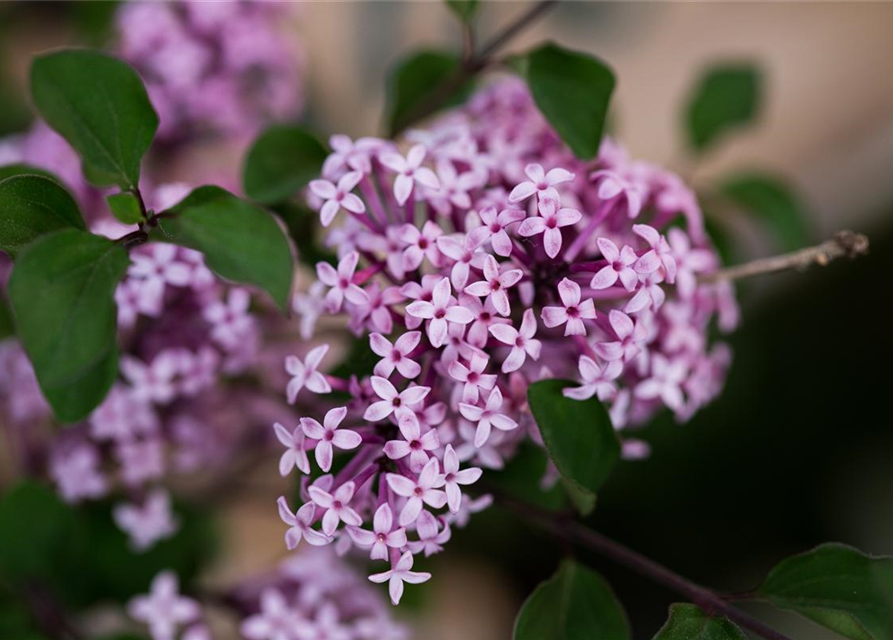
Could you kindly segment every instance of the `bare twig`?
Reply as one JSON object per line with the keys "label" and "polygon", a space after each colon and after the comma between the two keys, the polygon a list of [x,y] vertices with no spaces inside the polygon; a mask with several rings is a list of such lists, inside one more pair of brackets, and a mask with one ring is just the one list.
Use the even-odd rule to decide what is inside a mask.
{"label": "bare twig", "polygon": [[818,245],[778,256],[758,259],[744,264],[731,267],[703,276],[700,280],[705,282],[731,281],[754,276],[794,269],[802,270],[812,265],[824,266],[838,258],[854,258],[868,254],[869,242],[865,235],[845,230],[837,232],[834,237]]}
{"label": "bare twig", "polygon": [[[425,118],[440,109],[464,84],[493,63],[493,56],[511,40],[555,5],[559,0],[540,0],[481,48],[477,53],[466,51],[462,63],[456,72],[407,113],[390,133],[395,137],[416,122]],[[466,40],[466,49],[473,44],[473,40]]]}
{"label": "bare twig", "polygon": [[555,513],[507,496],[497,494],[498,502],[513,511],[527,521],[531,522],[557,539],[589,550],[604,556],[680,594],[704,611],[708,615],[718,615],[723,616],[767,640],[792,640],[786,636],[732,605],[720,595],[691,581],[637,552],[570,518],[560,518]]}

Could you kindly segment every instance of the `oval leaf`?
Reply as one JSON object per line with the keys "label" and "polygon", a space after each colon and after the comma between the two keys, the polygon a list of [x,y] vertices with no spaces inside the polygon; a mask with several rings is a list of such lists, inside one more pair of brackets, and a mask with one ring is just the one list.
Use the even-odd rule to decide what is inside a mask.
{"label": "oval leaf", "polygon": [[300,127],[280,125],[269,128],[256,140],[247,155],[243,171],[243,184],[245,192],[250,198],[264,204],[274,204],[288,200],[320,173],[327,154],[326,148],[316,137]]}
{"label": "oval leaf", "polygon": [[37,175],[49,178],[62,185],[62,181],[56,176],[50,172],[38,167],[22,163],[15,163],[7,165],[0,166],[0,180],[4,180],[10,177],[22,175]]}
{"label": "oval leaf", "polygon": [[[387,85],[387,119],[390,136],[395,135],[426,114],[426,104],[445,83],[450,82],[459,69],[460,63],[458,56],[450,52],[430,51],[417,52],[399,61],[389,74]],[[442,102],[443,107],[458,104],[462,100],[472,84],[467,82],[455,89],[452,95]]]}
{"label": "oval leaf", "polygon": [[615,84],[614,74],[605,64],[591,55],[568,50],[549,43],[529,53],[525,64],[527,81],[532,95],[539,109],[574,154],[581,159],[592,159],[598,154],[610,100]]}
{"label": "oval leaf", "polygon": [[761,78],[757,66],[747,63],[735,63],[716,66],[707,70],[699,80],[688,102],[686,113],[687,130],[689,141],[694,149],[701,151],[727,132],[751,123],[758,114],[761,96]]}
{"label": "oval leaf", "polygon": [[629,637],[629,629],[626,616],[609,585],[595,572],[570,560],[565,560],[554,577],[538,586],[523,605],[516,621],[513,636],[514,640],[582,640],[601,639],[622,640]]}
{"label": "oval leaf", "polygon": [[123,224],[128,225],[138,224],[143,221],[143,216],[139,200],[132,192],[122,192],[121,193],[111,194],[106,197],[108,205],[116,219]]}
{"label": "oval leaf", "polygon": [[662,628],[658,631],[653,640],[747,640],[746,636],[736,625],[726,618],[709,617],[695,605],[678,603],[670,606],[669,618]]}
{"label": "oval leaf", "polygon": [[608,476],[619,458],[620,446],[606,409],[596,398],[580,401],[564,397],[561,390],[576,384],[567,380],[550,379],[539,381],[529,386],[528,393],[529,404],[549,454],[565,481],[576,484],[581,489],[594,493]]}
{"label": "oval leaf", "polygon": [[87,50],[64,50],[37,57],[31,66],[31,92],[35,106],[49,125],[67,140],[80,155],[86,177],[97,186],[119,185],[124,190],[138,185],[142,157],[150,146],[158,126],[158,118],[149,100],[145,87],[136,71],[124,62],[109,55]]}
{"label": "oval leaf", "polygon": [[51,179],[37,175],[18,175],[6,179],[0,182],[0,250],[6,251],[13,258],[25,246],[46,233],[67,228],[85,229],[85,225],[75,200],[61,185]]}
{"label": "oval leaf", "polygon": [[60,421],[71,422],[84,418],[105,396],[117,375],[116,312],[114,292],[129,263],[126,251],[120,246],[104,238],[77,229],[65,229],[45,235],[26,248],[19,256],[9,281],[9,294],[15,317],[18,334],[31,361],[41,388]]}
{"label": "oval leaf", "polygon": [[291,285],[294,261],[288,240],[273,216],[218,187],[208,186],[198,188],[172,209],[161,218],[159,228],[169,241],[203,252],[208,266],[222,277],[238,282],[257,286],[267,291],[283,309],[287,308]]}
{"label": "oval leaf", "polygon": [[793,191],[783,181],[765,174],[749,173],[735,176],[725,181],[720,187],[721,193],[739,207],[763,222],[776,237],[784,250],[797,250],[809,242],[807,216],[801,203]]}
{"label": "oval leaf", "polygon": [[822,545],[808,552],[787,558],[774,567],[759,590],[759,594],[781,608],[795,611],[848,638],[859,640],[893,640],[893,557],[872,557],[846,545],[832,543]]}

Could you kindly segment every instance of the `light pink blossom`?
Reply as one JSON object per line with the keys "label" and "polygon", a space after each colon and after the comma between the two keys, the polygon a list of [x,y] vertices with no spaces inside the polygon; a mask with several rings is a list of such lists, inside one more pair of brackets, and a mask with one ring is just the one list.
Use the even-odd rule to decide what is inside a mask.
{"label": "light pink blossom", "polygon": [[481,298],[486,298],[491,302],[498,313],[504,316],[509,316],[511,311],[507,290],[518,282],[523,277],[523,272],[519,269],[510,269],[500,274],[500,268],[493,255],[487,255],[483,264],[483,270],[484,280],[473,283],[464,289],[465,293]]}
{"label": "light pink blossom", "polygon": [[479,448],[485,444],[490,436],[492,426],[503,431],[509,431],[517,428],[519,424],[505,414],[500,413],[503,403],[503,397],[500,388],[496,387],[491,391],[484,407],[478,406],[463,402],[459,404],[460,413],[470,421],[477,423],[474,441],[475,447]]}
{"label": "light pink blossom", "polygon": [[388,560],[389,549],[400,549],[406,546],[407,542],[406,533],[403,527],[393,529],[393,514],[390,507],[387,503],[383,503],[376,510],[373,519],[373,530],[369,531],[358,527],[348,527],[347,530],[350,536],[359,547],[371,549],[370,558],[374,560]]}
{"label": "light pink blossom", "polygon": [[447,503],[447,497],[444,491],[438,489],[444,485],[443,477],[439,472],[439,461],[435,458],[431,458],[425,465],[415,480],[399,474],[390,473],[386,476],[388,485],[393,492],[408,499],[399,516],[399,524],[404,527],[414,523],[417,519],[425,504],[437,509],[441,508]]}
{"label": "light pink blossom", "polygon": [[404,590],[403,583],[418,584],[422,583],[430,579],[431,574],[426,572],[417,572],[411,571],[413,564],[413,556],[411,552],[407,551],[401,557],[394,567],[386,572],[370,575],[369,580],[376,583],[382,583],[386,581],[389,583],[389,592],[391,600],[394,605],[398,605],[402,597]]}
{"label": "light pink blossom", "polygon": [[565,208],[559,209],[558,199],[547,198],[540,200],[538,207],[539,216],[526,218],[520,225],[518,229],[519,235],[527,237],[543,234],[543,245],[546,253],[549,257],[554,259],[561,249],[562,243],[561,228],[576,225],[582,218],[582,214],[575,209]]}
{"label": "light pink blossom", "polygon": [[294,404],[297,396],[301,389],[306,388],[313,393],[324,394],[331,392],[331,386],[323,374],[316,370],[329,349],[329,344],[323,344],[310,350],[305,357],[304,361],[293,355],[287,356],[285,362],[285,369],[292,377],[288,384],[286,393],[289,404]]}
{"label": "light pink blossom", "polygon": [[328,227],[342,208],[352,213],[361,214],[365,212],[365,205],[361,199],[352,192],[363,177],[363,173],[359,171],[352,171],[347,173],[338,180],[337,185],[327,180],[321,179],[313,180],[308,184],[312,193],[324,201],[320,209],[320,221],[323,227]]}
{"label": "light pink blossom", "polygon": [[412,192],[414,184],[418,184],[424,187],[435,190],[440,187],[439,180],[432,170],[422,165],[426,154],[424,145],[415,145],[409,151],[405,158],[398,153],[390,151],[381,153],[379,157],[381,163],[398,174],[394,183],[394,195],[399,205],[405,204]]}
{"label": "light pink blossom", "polygon": [[301,418],[300,423],[305,436],[318,441],[315,447],[315,455],[317,463],[324,472],[328,472],[331,468],[333,456],[333,447],[345,450],[355,449],[362,443],[362,437],[354,431],[337,428],[347,415],[347,407],[329,409],[325,416],[323,425],[312,418]]}
{"label": "light pink blossom", "polygon": [[542,347],[542,342],[534,338],[537,328],[536,320],[533,309],[526,309],[523,315],[520,330],[509,324],[494,324],[489,327],[490,333],[499,341],[512,347],[510,352],[503,362],[502,373],[511,373],[522,367],[528,355],[534,360],[538,360],[540,356]]}
{"label": "light pink blossom", "polygon": [[542,318],[546,327],[553,328],[566,323],[564,336],[578,335],[585,336],[586,330],[583,320],[593,320],[597,317],[593,299],[587,299],[581,303],[581,287],[576,283],[564,277],[557,287],[560,299],[564,306],[560,307],[547,306],[543,308]]}

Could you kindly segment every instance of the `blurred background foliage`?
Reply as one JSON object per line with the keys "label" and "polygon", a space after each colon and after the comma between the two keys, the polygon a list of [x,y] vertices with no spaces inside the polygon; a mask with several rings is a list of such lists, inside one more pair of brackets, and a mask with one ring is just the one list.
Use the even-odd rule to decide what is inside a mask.
{"label": "blurred background foliage", "polygon": [[[893,4],[813,3],[740,4],[732,3],[567,3],[561,5],[516,43],[519,49],[545,38],[594,53],[611,64],[619,79],[612,118],[613,129],[635,156],[672,166],[694,182],[729,259],[737,261],[818,241],[841,227],[869,233],[872,255],[858,261],[740,284],[744,324],[731,339],[735,359],[723,397],[682,426],[666,415],[641,432],[654,449],[649,461],[621,463],[600,493],[590,524],[695,580],[727,592],[752,589],[777,559],[827,540],[840,540],[875,554],[893,554],[893,517],[888,496],[893,488],[891,411],[893,346],[889,316],[893,267],[893,41],[889,37]],[[322,134],[337,131],[359,136],[384,130],[385,75],[410,50],[457,47],[459,28],[438,3],[306,2],[299,27],[309,60],[310,123]],[[438,601],[437,609],[422,609],[433,638],[506,638],[520,600],[553,571],[563,551],[496,507],[455,535],[448,554],[431,559],[439,580],[411,593],[410,607]],[[23,86],[28,60],[35,51],[63,44],[101,44],[109,37],[113,2],[0,3],[0,135],[22,130],[30,119]],[[33,559],[58,578],[59,597],[125,599],[155,571],[134,560],[103,506],[75,516],[58,504],[50,508],[59,522],[29,523],[48,533],[28,542],[53,545],[54,527],[75,518],[65,557],[43,554]],[[209,523],[201,517],[175,541],[154,551],[192,576],[219,544],[226,561],[212,573],[219,579],[275,560],[268,549],[280,549],[281,528],[267,498],[281,481],[265,472],[242,482],[219,518],[223,541],[207,544]],[[745,62],[760,70],[755,84],[739,76],[726,88],[740,101],[751,95],[758,104],[751,126],[726,133],[707,146],[704,138],[686,136],[684,123],[695,118],[690,96],[707,67]],[[663,622],[674,595],[598,558],[592,559],[629,611],[634,637],[649,637]],[[759,612],[792,637],[832,637],[817,627],[766,607]],[[5,605],[15,584],[0,588],[0,637],[25,638],[30,631],[16,612]],[[522,3],[484,3],[479,30],[487,34],[522,9]],[[32,486],[19,497],[22,503],[57,499]],[[122,584],[103,568],[124,563],[133,570]],[[32,529],[2,529],[4,536],[27,536]],[[0,558],[0,567],[30,560]],[[298,235],[307,238],[300,218],[294,218]],[[515,463],[538,466],[542,461],[522,458]],[[530,478],[515,468],[505,474]]]}

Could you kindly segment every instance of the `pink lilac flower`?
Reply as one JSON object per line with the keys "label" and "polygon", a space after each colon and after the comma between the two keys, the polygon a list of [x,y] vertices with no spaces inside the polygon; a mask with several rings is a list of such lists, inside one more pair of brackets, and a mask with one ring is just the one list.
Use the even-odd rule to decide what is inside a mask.
{"label": "pink lilac flower", "polygon": [[50,464],[50,474],[57,486],[64,500],[70,503],[75,503],[85,499],[94,499],[104,496],[108,490],[108,484],[106,479],[100,472],[98,468],[100,458],[96,449],[88,443],[81,443],[69,449],[57,452],[52,456]]}
{"label": "pink lilac flower", "polygon": [[462,496],[460,485],[470,485],[477,481],[482,475],[482,469],[471,467],[460,470],[458,457],[452,446],[448,444],[445,449],[443,460],[444,486],[447,497],[449,510],[454,513],[458,512],[462,504]]}
{"label": "pink lilac flower", "polygon": [[317,463],[324,472],[328,472],[331,468],[333,456],[333,447],[345,450],[355,449],[362,441],[361,436],[354,431],[337,428],[347,415],[347,407],[330,409],[325,416],[323,425],[311,418],[302,418],[300,424],[305,436],[318,441],[315,447],[315,455]]}
{"label": "pink lilac flower", "polygon": [[564,277],[559,283],[557,288],[563,307],[543,307],[542,318],[546,327],[553,328],[566,323],[564,334],[566,336],[578,335],[585,336],[586,330],[583,320],[593,320],[597,317],[593,299],[587,299],[581,303],[581,287],[576,283]]}
{"label": "pink lilac flower", "polygon": [[138,552],[143,552],[154,546],[156,542],[171,537],[177,532],[179,524],[171,509],[171,498],[167,491],[157,489],[149,493],[145,498],[141,506],[133,504],[124,503],[116,505],[113,510],[113,518],[118,527],[129,535],[131,547]]}
{"label": "pink lilac flower", "polygon": [[359,257],[358,252],[350,252],[339,261],[337,270],[325,262],[321,262],[316,265],[317,273],[319,280],[331,288],[325,298],[328,312],[335,313],[341,309],[344,299],[355,304],[363,304],[368,302],[368,296],[365,291],[352,282]]}
{"label": "pink lilac flower", "polygon": [[376,510],[373,519],[373,530],[369,531],[358,527],[348,527],[348,533],[356,544],[363,548],[370,548],[370,558],[374,560],[387,560],[389,556],[389,548],[398,550],[406,546],[407,540],[405,529],[401,527],[396,529],[393,528],[393,514],[390,507],[387,503],[383,503]]}
{"label": "pink lilac flower", "polygon": [[551,198],[540,199],[538,207],[539,216],[530,217],[525,219],[518,228],[519,235],[527,237],[543,234],[543,244],[546,254],[551,258],[555,258],[561,249],[562,243],[561,228],[575,225],[582,219],[582,215],[579,211],[568,208],[559,208],[559,200]]}
{"label": "pink lilac flower", "polygon": [[135,597],[129,601],[127,608],[129,615],[136,620],[147,624],[153,640],[174,640],[178,628],[199,619],[201,611],[197,602],[179,594],[179,580],[173,571],[162,571],[152,581],[149,594]]}
{"label": "pink lilac flower", "polygon": [[681,388],[686,379],[688,371],[688,363],[683,360],[670,360],[659,354],[655,354],[651,359],[652,372],[651,376],[641,382],[635,387],[634,394],[637,398],[648,400],[659,397],[669,408],[679,412],[682,408],[684,399]]}
{"label": "pink lilac flower", "polygon": [[245,619],[241,624],[240,629],[241,635],[250,640],[294,640],[298,638],[310,638],[315,631],[314,627],[304,619],[302,612],[295,607],[289,605],[284,595],[277,588],[268,587],[262,592],[260,598],[260,612]]}
{"label": "pink lilac flower", "polygon": [[409,550],[414,554],[424,553],[425,557],[441,552],[443,549],[442,545],[449,541],[451,534],[449,526],[445,521],[439,529],[437,518],[427,511],[422,511],[416,523],[416,530],[419,537],[419,541],[409,541],[408,546]]}
{"label": "pink lilac flower", "polygon": [[324,394],[331,392],[331,386],[322,373],[318,372],[317,368],[328,351],[330,345],[324,344],[310,350],[302,362],[297,356],[288,356],[285,361],[286,371],[293,377],[288,385],[286,394],[289,404],[294,404],[296,398],[301,389],[306,388],[313,393]]}
{"label": "pink lilac flower", "polygon": [[238,345],[254,327],[254,319],[249,312],[251,297],[247,290],[240,288],[232,288],[225,301],[215,301],[205,307],[203,311],[204,318],[212,325],[211,336],[226,348],[232,348]]}
{"label": "pink lilac flower", "polygon": [[371,380],[372,388],[381,400],[370,404],[364,414],[363,418],[372,422],[379,422],[393,414],[399,425],[406,422],[418,424],[418,418],[411,406],[420,403],[428,394],[431,388],[420,386],[409,387],[401,392],[397,392],[396,388],[385,378],[378,376],[372,376]]}
{"label": "pink lilac flower", "polygon": [[624,246],[622,250],[618,250],[617,245],[607,238],[598,238],[596,242],[603,258],[609,263],[599,270],[592,278],[590,285],[591,289],[600,290],[613,286],[619,280],[627,291],[633,291],[638,281],[638,275],[632,265],[638,260],[638,256],[630,246]]}
{"label": "pink lilac flower", "polygon": [[468,281],[471,266],[476,256],[482,256],[477,250],[478,245],[473,242],[470,236],[458,235],[440,235],[436,239],[438,249],[441,255],[446,257],[447,261],[453,261],[450,273],[450,279],[453,286],[459,291],[465,287]]}
{"label": "pink lilac flower", "polygon": [[479,214],[483,225],[469,232],[469,240],[473,246],[478,246],[489,240],[493,250],[497,255],[508,257],[512,252],[512,242],[507,233],[508,227],[517,224],[526,218],[526,214],[522,211],[517,209],[505,209],[497,214],[495,207],[486,207]]}
{"label": "pink lilac flower", "polygon": [[368,175],[372,169],[371,160],[375,153],[382,148],[382,142],[374,138],[360,138],[355,141],[344,135],[335,134],[329,138],[329,146],[333,149],[333,153],[329,155],[324,164],[322,170],[324,176],[333,179],[347,170],[354,170]]}
{"label": "pink lilac flower", "polygon": [[383,449],[386,456],[393,460],[399,460],[409,456],[409,465],[411,470],[417,474],[421,471],[430,458],[427,452],[438,449],[440,445],[437,431],[432,429],[422,435],[418,421],[405,420],[400,422],[399,427],[404,440],[392,440],[386,443]]}
{"label": "pink lilac flower", "polygon": [[115,451],[116,457],[120,466],[120,473],[123,481],[130,486],[140,486],[148,481],[161,478],[165,470],[163,443],[161,439],[156,437],[151,437],[143,440],[123,441],[116,444]]}
{"label": "pink lilac flower", "polygon": [[305,445],[305,437],[303,429],[300,425],[290,432],[282,425],[278,422],[273,425],[276,436],[279,441],[286,449],[280,458],[279,467],[280,474],[285,477],[295,468],[306,474],[310,474],[310,466]]}
{"label": "pink lilac flower", "polygon": [[511,311],[507,290],[518,282],[524,276],[521,269],[510,269],[502,273],[493,255],[487,255],[483,264],[483,270],[484,280],[469,285],[464,289],[465,293],[481,298],[485,298],[492,303],[497,312],[504,316],[509,316]]}
{"label": "pink lilac flower", "polygon": [[430,579],[431,574],[426,572],[417,572],[411,571],[413,564],[413,555],[409,550],[403,554],[395,565],[389,570],[385,572],[371,575],[369,578],[372,582],[381,583],[387,581],[389,584],[389,593],[393,604],[398,605],[402,597],[404,590],[403,583],[418,584],[422,583]]}
{"label": "pink lilac flower", "polygon": [[111,391],[104,401],[91,415],[89,419],[91,436],[98,441],[110,440],[119,441],[128,440],[138,436],[143,436],[155,433],[159,426],[159,419],[151,404],[144,398],[137,396],[125,385],[117,384]]}
{"label": "pink lilac flower", "polygon": [[625,313],[615,310],[611,310],[608,317],[611,328],[616,336],[616,340],[600,342],[595,345],[595,351],[598,356],[609,361],[621,360],[628,362],[641,352],[643,343],[647,335],[647,329],[642,322],[634,322]]}
{"label": "pink lilac flower", "polygon": [[476,422],[477,426],[474,441],[475,447],[481,447],[490,438],[491,426],[504,431],[508,431],[518,428],[518,423],[500,411],[503,405],[503,397],[499,388],[495,387],[490,393],[484,407],[478,406],[464,402],[459,404],[459,408],[463,417],[472,422]]}
{"label": "pink lilac flower", "polygon": [[501,369],[503,373],[510,373],[516,371],[522,367],[528,355],[534,360],[539,360],[542,347],[542,342],[534,338],[537,327],[533,309],[527,309],[524,313],[519,330],[509,324],[493,324],[490,328],[490,333],[501,342],[512,347],[511,351],[504,361]]}
{"label": "pink lilac flower", "polygon": [[432,346],[436,348],[442,346],[446,339],[448,330],[448,323],[467,324],[473,321],[474,317],[470,311],[464,307],[458,305],[457,301],[451,294],[451,286],[448,278],[443,278],[434,286],[431,302],[418,300],[408,305],[405,311],[411,316],[428,321],[426,331]]}
{"label": "pink lilac flower", "polygon": [[420,267],[424,258],[427,258],[430,264],[436,267],[440,266],[442,259],[438,247],[437,240],[443,233],[439,226],[428,220],[423,226],[421,231],[412,224],[407,224],[400,228],[399,238],[401,242],[407,245],[403,252],[403,271],[412,271]]}
{"label": "pink lilac flower", "polygon": [[331,540],[328,534],[324,534],[312,528],[316,513],[316,505],[312,502],[308,502],[303,505],[294,514],[290,509],[283,495],[277,501],[280,517],[284,523],[290,527],[285,534],[286,547],[290,550],[295,549],[303,538],[309,544],[315,546],[322,546],[328,544]]}
{"label": "pink lilac flower", "polygon": [[362,333],[364,327],[386,334],[392,333],[393,325],[393,320],[390,306],[403,302],[404,298],[397,287],[387,287],[383,289],[377,282],[373,282],[365,289],[369,302],[357,305],[352,319],[352,329],[356,328],[358,333]]}
{"label": "pink lilac flower", "polygon": [[178,352],[174,350],[165,350],[154,357],[149,365],[132,356],[123,357],[120,364],[121,372],[130,384],[135,397],[141,400],[162,404],[167,404],[175,398],[178,390],[175,378],[180,372],[180,360]]}
{"label": "pink lilac flower", "polygon": [[424,145],[415,145],[409,151],[405,158],[398,153],[391,151],[380,153],[379,160],[383,165],[397,173],[394,185],[394,195],[399,205],[405,204],[413,190],[415,183],[432,190],[438,189],[440,185],[438,178],[432,170],[422,165],[426,152]]}
{"label": "pink lilac flower", "polygon": [[554,186],[574,180],[574,174],[560,167],[556,167],[545,173],[541,165],[533,163],[526,166],[524,171],[529,180],[516,185],[512,190],[509,196],[509,202],[516,203],[525,200],[535,194],[541,200],[549,200],[558,201],[559,195]]}
{"label": "pink lilac flower", "polygon": [[351,171],[342,176],[338,181],[337,185],[327,180],[319,179],[311,181],[309,185],[310,190],[318,197],[324,201],[320,210],[320,221],[323,227],[328,227],[341,209],[357,214],[365,213],[365,205],[361,199],[352,192],[362,179],[364,174],[360,171]]}
{"label": "pink lilac flower", "polygon": [[420,365],[408,357],[418,345],[422,334],[417,331],[410,331],[400,336],[393,344],[379,333],[370,333],[370,344],[372,351],[383,358],[375,366],[374,371],[375,375],[388,379],[395,369],[406,379],[414,379],[421,371]]}
{"label": "pink lilac flower", "polygon": [[582,354],[579,361],[579,373],[583,384],[578,387],[567,388],[562,391],[564,396],[578,400],[586,400],[596,395],[600,401],[605,401],[613,397],[617,390],[615,381],[623,371],[623,364],[621,360],[610,361],[601,367],[590,357]]}
{"label": "pink lilac flower", "polygon": [[458,360],[451,362],[448,368],[449,375],[455,380],[464,384],[462,394],[463,401],[474,403],[478,401],[481,390],[493,390],[498,377],[494,374],[487,374],[483,373],[489,361],[489,357],[482,353],[474,352],[467,366]]}
{"label": "pink lilac flower", "polygon": [[387,474],[387,484],[394,493],[407,499],[399,518],[399,526],[407,526],[415,522],[422,510],[424,505],[428,505],[436,509],[442,508],[446,503],[447,499],[445,492],[438,489],[444,485],[443,477],[439,472],[439,461],[433,457],[424,467],[415,481],[400,474]]}
{"label": "pink lilac flower", "polygon": [[629,218],[637,218],[642,209],[642,193],[636,184],[626,179],[613,171],[601,170],[591,174],[590,179],[597,187],[597,195],[603,201],[621,201],[625,204],[626,212]]}
{"label": "pink lilac flower", "polygon": [[325,510],[322,522],[322,529],[325,534],[331,536],[341,521],[350,526],[358,526],[362,525],[362,520],[354,509],[348,505],[354,497],[355,486],[354,482],[347,482],[336,489],[332,494],[316,486],[311,485],[308,489],[311,498],[315,504]]}
{"label": "pink lilac flower", "polygon": [[633,225],[632,229],[635,234],[646,240],[651,249],[639,258],[633,267],[639,274],[649,274],[663,267],[664,276],[667,282],[671,284],[675,282],[676,268],[676,263],[671,249],[665,238],[653,227],[646,225]]}

